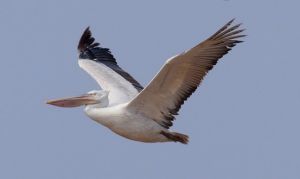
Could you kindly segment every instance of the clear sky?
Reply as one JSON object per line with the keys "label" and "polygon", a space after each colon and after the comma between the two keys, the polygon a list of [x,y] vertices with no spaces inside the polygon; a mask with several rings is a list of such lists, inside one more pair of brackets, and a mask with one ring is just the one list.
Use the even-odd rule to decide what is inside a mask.
{"label": "clear sky", "polygon": [[[300,174],[300,85],[299,81],[300,75],[299,42],[300,38],[299,1],[257,0],[242,1],[234,0],[176,1],[101,1],[97,0],[71,1],[42,1],[38,0],[16,1],[0,1],[0,44],[1,54],[0,77],[1,84],[0,123],[0,179],[97,179],[101,178],[110,179],[120,178],[131,179],[184,179],[300,179]],[[77,66],[77,43],[84,29],[89,25],[97,40],[105,47],[109,47],[122,67],[132,74],[141,84],[146,85],[159,69],[166,59],[192,47],[209,36],[232,18],[236,18],[236,22],[242,22],[247,29],[245,43],[239,44],[216,65],[199,88],[182,108],[173,129],[190,135],[190,143],[186,145],[174,143],[147,144],[130,141],[114,134],[107,129],[89,119],[83,112],[82,108],[64,109],[46,105],[45,101],[49,99],[76,95],[99,88],[94,80]]]}

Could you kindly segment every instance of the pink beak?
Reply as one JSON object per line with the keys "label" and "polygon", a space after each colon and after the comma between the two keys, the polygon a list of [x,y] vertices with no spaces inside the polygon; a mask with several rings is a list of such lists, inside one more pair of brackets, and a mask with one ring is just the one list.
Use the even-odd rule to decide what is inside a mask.
{"label": "pink beak", "polygon": [[101,101],[97,100],[93,94],[86,94],[81,96],[75,97],[64,98],[52,100],[50,100],[45,103],[60,107],[77,107],[83,105],[96,104],[100,102]]}

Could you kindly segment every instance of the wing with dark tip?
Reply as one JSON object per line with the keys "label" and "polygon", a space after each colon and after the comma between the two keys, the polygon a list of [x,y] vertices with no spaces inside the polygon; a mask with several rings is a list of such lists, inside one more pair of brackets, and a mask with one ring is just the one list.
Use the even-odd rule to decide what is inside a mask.
{"label": "wing with dark tip", "polygon": [[108,48],[100,47],[99,43],[95,42],[95,40],[92,36],[92,34],[88,26],[80,39],[78,46],[79,58],[79,66],[82,68],[95,79],[102,88],[109,91],[109,106],[127,102],[134,98],[143,88],[131,75],[118,66],[116,60]]}
{"label": "wing with dark tip", "polygon": [[240,24],[232,25],[233,19],[218,31],[206,40],[191,49],[168,60],[159,72],[143,91],[140,92],[128,105],[128,107],[155,121],[165,128],[169,128],[183,103],[197,88],[205,76],[213,67],[218,61],[221,58],[226,54],[238,43],[243,42],[239,39],[245,36],[241,34],[244,29],[240,29]]}

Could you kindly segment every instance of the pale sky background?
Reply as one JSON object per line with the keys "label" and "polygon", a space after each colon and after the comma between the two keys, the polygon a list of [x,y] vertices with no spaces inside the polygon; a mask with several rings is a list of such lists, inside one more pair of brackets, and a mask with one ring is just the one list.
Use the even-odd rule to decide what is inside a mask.
{"label": "pale sky background", "polygon": [[[234,0],[172,1],[101,1],[97,0],[73,1],[42,1],[38,0],[16,1],[0,1],[0,44],[1,54],[0,77],[1,84],[0,123],[0,179],[7,179],[136,179],[202,179],[300,179],[300,61],[299,57],[300,23],[300,1],[256,0],[241,1]],[[175,143],[146,144],[130,141],[114,134],[91,120],[84,114],[82,108],[64,109],[46,105],[45,101],[53,98],[77,95],[98,88],[94,80],[77,66],[77,43],[84,29],[89,25],[97,40],[105,47],[110,48],[120,65],[145,86],[168,58],[192,47],[212,34],[232,18],[236,18],[236,22],[242,22],[248,36],[243,44],[238,44],[209,74],[200,87],[182,108],[173,129],[190,135],[190,143],[186,145]]]}

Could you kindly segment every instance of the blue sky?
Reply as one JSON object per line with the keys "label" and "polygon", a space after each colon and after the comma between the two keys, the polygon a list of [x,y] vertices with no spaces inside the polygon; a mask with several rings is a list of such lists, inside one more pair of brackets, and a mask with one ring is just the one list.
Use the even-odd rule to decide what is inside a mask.
{"label": "blue sky", "polygon": [[[25,178],[36,179],[128,178],[133,179],[167,178],[246,179],[296,179],[300,178],[300,158],[299,129],[300,121],[299,44],[300,34],[299,13],[300,1],[257,0],[247,1],[228,0],[192,1],[151,1],[147,2],[135,1],[39,1],[35,0],[19,1],[0,1],[0,19],[1,23],[0,36],[1,61],[0,70],[1,91],[0,116],[0,178],[11,179]],[[182,108],[173,129],[191,136],[189,146],[176,143],[146,144],[127,140],[116,135],[86,117],[81,108],[65,109],[46,105],[45,101],[53,98],[77,95],[98,88],[97,83],[78,67],[76,47],[80,36],[84,29],[89,25],[97,40],[105,47],[110,48],[120,65],[145,86],[168,58],[192,47],[209,36],[233,17],[247,28],[245,42],[236,46],[229,54],[225,56],[209,74],[200,87]]]}

